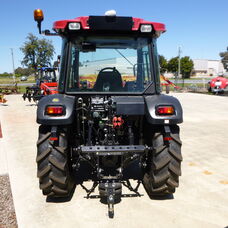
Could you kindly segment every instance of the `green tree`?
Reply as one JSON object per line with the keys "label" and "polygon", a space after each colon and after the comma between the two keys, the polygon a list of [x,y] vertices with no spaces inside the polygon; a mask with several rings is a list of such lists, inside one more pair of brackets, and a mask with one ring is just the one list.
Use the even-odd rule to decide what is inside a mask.
{"label": "green tree", "polygon": [[193,61],[191,60],[189,56],[184,56],[186,57],[182,57],[180,61],[180,69],[182,76],[182,78],[190,78],[191,73],[193,69],[194,65]]}
{"label": "green tree", "polygon": [[5,77],[13,76],[12,75],[12,73],[4,72],[1,74],[0,75],[0,76]]}
{"label": "green tree", "polygon": [[28,67],[31,68],[37,69],[38,66],[46,66],[51,65],[51,61],[55,52],[54,47],[51,41],[43,38],[44,39],[39,39],[31,33],[30,32],[26,38],[27,39],[24,43],[22,47],[20,48],[24,55],[24,57],[22,63],[23,65]]}
{"label": "green tree", "polygon": [[225,68],[227,72],[228,70],[228,48],[227,46],[227,51],[223,52],[220,53],[220,57],[223,58],[221,60],[223,64],[224,68],[224,70]]}
{"label": "green tree", "polygon": [[15,69],[15,74],[19,76],[26,75],[24,76],[28,76],[32,74],[33,72],[34,74],[34,69],[30,68],[26,68],[18,67],[19,68]]}
{"label": "green tree", "polygon": [[162,55],[159,55],[159,60],[160,70],[161,74],[165,73],[167,70],[167,62],[166,58]]}
{"label": "green tree", "polygon": [[167,68],[168,72],[170,72],[176,74],[178,70],[178,57],[174,57],[172,58],[168,61]]}

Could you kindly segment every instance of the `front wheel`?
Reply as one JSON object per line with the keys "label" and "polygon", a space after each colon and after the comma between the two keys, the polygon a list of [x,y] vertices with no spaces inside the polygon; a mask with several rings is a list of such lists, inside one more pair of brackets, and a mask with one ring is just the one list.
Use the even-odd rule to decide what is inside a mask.
{"label": "front wheel", "polygon": [[39,179],[39,184],[43,194],[52,197],[68,197],[72,191],[74,187],[74,185],[71,177],[69,161],[68,146],[66,133],[63,128],[60,130],[58,144],[57,146],[54,142],[49,140],[51,134],[49,126],[40,125],[39,130],[39,136],[37,144],[37,156],[36,160],[37,164],[37,175]]}
{"label": "front wheel", "polygon": [[153,151],[148,154],[147,163],[147,168],[143,180],[144,187],[148,194],[152,198],[158,195],[163,196],[171,194],[175,192],[175,190],[179,185],[179,177],[181,174],[181,163],[182,159],[181,150],[181,146],[182,144],[179,135],[179,126],[171,126],[171,136],[172,140],[166,143],[162,132],[157,132],[153,134],[152,139],[152,143]]}

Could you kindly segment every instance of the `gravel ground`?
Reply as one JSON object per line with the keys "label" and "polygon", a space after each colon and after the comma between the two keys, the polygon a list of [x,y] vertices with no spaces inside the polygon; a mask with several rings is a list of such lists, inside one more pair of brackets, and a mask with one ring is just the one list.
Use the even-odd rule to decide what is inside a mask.
{"label": "gravel ground", "polygon": [[15,213],[14,207],[11,190],[10,186],[9,177],[8,175],[0,175],[0,228],[17,228],[16,214]]}

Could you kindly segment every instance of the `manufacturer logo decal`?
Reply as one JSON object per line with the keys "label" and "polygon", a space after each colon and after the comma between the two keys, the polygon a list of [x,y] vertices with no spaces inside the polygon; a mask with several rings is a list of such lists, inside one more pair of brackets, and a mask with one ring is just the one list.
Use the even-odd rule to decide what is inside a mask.
{"label": "manufacturer logo decal", "polygon": [[59,99],[58,98],[54,98],[53,97],[52,102],[59,102]]}

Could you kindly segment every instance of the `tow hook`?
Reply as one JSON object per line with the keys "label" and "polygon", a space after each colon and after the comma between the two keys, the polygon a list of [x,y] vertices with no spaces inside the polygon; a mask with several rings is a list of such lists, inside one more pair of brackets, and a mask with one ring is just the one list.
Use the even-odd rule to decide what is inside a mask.
{"label": "tow hook", "polygon": [[114,204],[118,202],[120,200],[122,192],[122,187],[121,182],[116,181],[112,180],[114,181],[107,180],[106,182],[100,182],[99,185],[99,189],[101,197],[101,198],[105,199],[105,200],[108,205],[108,214],[109,218],[113,218],[114,216]]}

